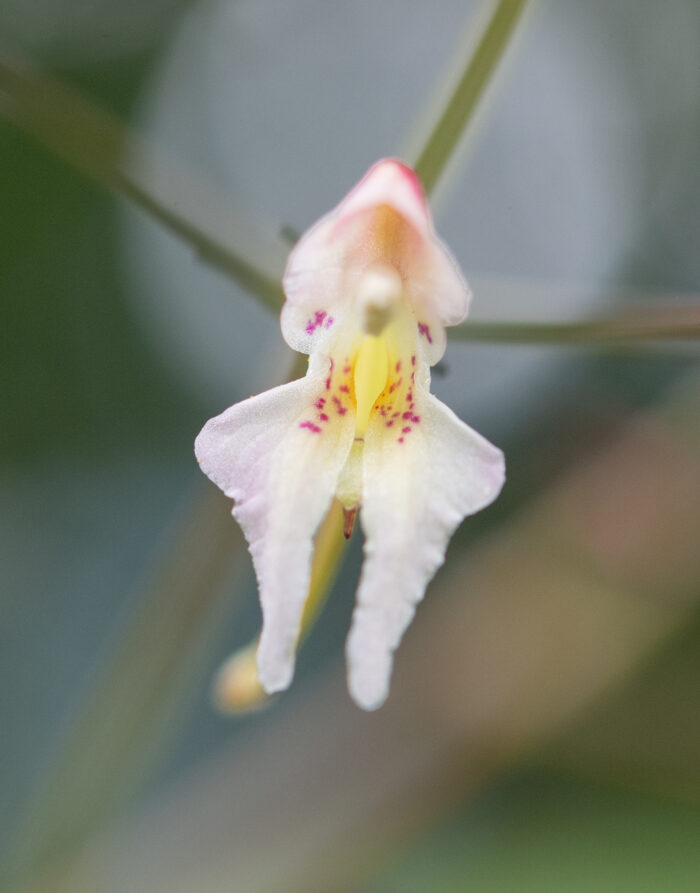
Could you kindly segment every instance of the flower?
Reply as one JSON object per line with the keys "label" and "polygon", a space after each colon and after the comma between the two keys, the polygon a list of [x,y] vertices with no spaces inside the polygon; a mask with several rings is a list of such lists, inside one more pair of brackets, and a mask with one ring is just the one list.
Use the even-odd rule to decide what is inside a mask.
{"label": "flower", "polygon": [[310,355],[307,376],[236,404],[206,424],[196,440],[195,452],[202,469],[234,502],[233,513],[246,534],[258,581],[264,623],[258,650],[258,676],[269,693],[287,688],[293,676],[297,638],[309,583],[313,536],[335,495],[343,505],[348,536],[358,511],[365,537],[364,560],[347,648],[349,692],[365,710],[380,707],[387,695],[394,653],[435,570],[443,563],[449,538],[464,518],[494,501],[504,482],[504,455],[429,393],[430,369],[445,352],[445,328],[465,318],[471,294],[453,258],[435,233],[418,176],[398,160],[388,159],[377,162],[339,205],[304,234],[289,256],[283,282],[286,300],[281,317],[282,336],[293,349]]}

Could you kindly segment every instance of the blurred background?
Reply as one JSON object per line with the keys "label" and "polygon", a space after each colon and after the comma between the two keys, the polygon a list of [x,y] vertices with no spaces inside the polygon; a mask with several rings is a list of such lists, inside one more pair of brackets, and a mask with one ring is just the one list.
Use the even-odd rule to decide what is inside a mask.
{"label": "blurred background", "polygon": [[[153,149],[128,158],[132,175],[181,212],[244,230],[259,233],[274,270],[297,235],[339,200],[374,160],[389,154],[412,159],[465,41],[475,39],[489,3],[280,0],[92,0],[0,0],[0,364],[0,760],[0,862],[8,889],[169,893],[236,891],[697,891],[700,887],[700,379],[693,342],[612,345],[471,343],[454,339],[434,376],[434,390],[467,422],[506,450],[510,480],[499,502],[462,526],[397,656],[390,702],[375,715],[358,712],[344,689],[343,651],[361,559],[361,536],[356,533],[329,600],[300,654],[294,687],[256,712],[223,716],[211,702],[211,682],[223,660],[255,637],[260,620],[252,568],[225,498],[199,475],[192,442],[207,417],[288,375],[293,357],[281,338],[277,316],[133,203],[91,180],[21,127],[9,72],[27,65],[145,138]],[[700,7],[695,0],[561,0],[529,4],[472,124],[432,195],[436,224],[474,287],[474,320],[565,321],[700,302]],[[75,139],[88,164],[111,147]]]}

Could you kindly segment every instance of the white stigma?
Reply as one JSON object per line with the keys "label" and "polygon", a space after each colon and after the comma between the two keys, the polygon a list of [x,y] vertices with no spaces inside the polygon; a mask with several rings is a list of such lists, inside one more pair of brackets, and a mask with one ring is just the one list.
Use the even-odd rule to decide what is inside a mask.
{"label": "white stigma", "polygon": [[391,321],[401,300],[403,287],[401,277],[395,269],[384,264],[376,263],[364,270],[359,282],[357,296],[360,307],[363,329],[368,335],[379,336]]}

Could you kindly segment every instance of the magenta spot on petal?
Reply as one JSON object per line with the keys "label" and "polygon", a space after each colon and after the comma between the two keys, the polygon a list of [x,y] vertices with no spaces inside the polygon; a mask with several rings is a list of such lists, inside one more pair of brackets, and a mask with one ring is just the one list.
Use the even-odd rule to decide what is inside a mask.
{"label": "magenta spot on petal", "polygon": [[334,318],[330,315],[326,321],[325,326],[326,329],[330,328],[333,324],[334,322]]}
{"label": "magenta spot on petal", "polygon": [[412,365],[415,366],[416,362],[416,356],[414,355],[412,355],[411,360]]}
{"label": "magenta spot on petal", "polygon": [[402,434],[406,434],[411,432],[411,430],[412,430],[410,426],[405,426],[407,427],[402,428]]}
{"label": "magenta spot on petal", "polygon": [[418,331],[420,335],[424,336],[427,340],[430,345],[433,341],[428,324],[419,321],[418,326]]}
{"label": "magenta spot on petal", "polygon": [[394,418],[400,417],[401,413],[397,411],[392,414],[393,419]]}
{"label": "magenta spot on petal", "polygon": [[308,320],[305,331],[309,334],[313,334],[315,330],[321,326],[326,318],[327,314],[326,311],[315,311],[313,319]]}
{"label": "magenta spot on petal", "polygon": [[386,427],[392,427],[394,423],[393,420],[390,420],[386,422]]}
{"label": "magenta spot on petal", "polygon": [[399,443],[404,443],[404,439],[403,437],[399,437],[397,441]]}
{"label": "magenta spot on petal", "polygon": [[305,421],[300,423],[299,427],[303,429],[307,429],[314,433],[321,433],[321,428],[313,422],[309,421]]}
{"label": "magenta spot on petal", "polygon": [[412,424],[416,424],[420,423],[420,417],[416,415],[412,415],[411,420]]}
{"label": "magenta spot on petal", "polygon": [[319,419],[324,422],[328,421],[329,420],[329,416],[325,413],[321,413],[319,416]]}
{"label": "magenta spot on petal", "polygon": [[349,387],[346,385],[341,385],[339,389],[342,393],[349,393]]}
{"label": "magenta spot on petal", "polygon": [[396,362],[395,368],[397,373],[401,371],[401,362],[400,360]]}
{"label": "magenta spot on petal", "polygon": [[411,411],[407,411],[403,413],[402,418],[405,419],[411,419],[412,417],[412,413]]}
{"label": "magenta spot on petal", "polygon": [[339,415],[345,415],[347,411],[347,408],[343,406],[339,406],[337,410]]}
{"label": "magenta spot on petal", "polygon": [[325,403],[325,398],[321,397],[314,404],[316,408],[320,410],[324,407]]}

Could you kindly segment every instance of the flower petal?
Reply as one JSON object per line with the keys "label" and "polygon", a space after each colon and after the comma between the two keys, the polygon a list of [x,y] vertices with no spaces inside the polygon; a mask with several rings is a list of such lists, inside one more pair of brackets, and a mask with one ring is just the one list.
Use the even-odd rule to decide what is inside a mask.
{"label": "flower petal", "polygon": [[296,642],[309,584],[313,536],[329,506],[353,440],[354,422],[350,414],[330,416],[319,409],[328,370],[328,360],[316,359],[305,378],[268,391],[233,406],[205,425],[194,446],[202,470],[234,501],[233,514],[245,533],[257,573],[263,617],[263,628],[258,653],[260,681],[269,693],[287,688],[293,675]]}
{"label": "flower petal", "polygon": [[365,441],[363,497],[361,519],[366,538],[364,563],[351,630],[346,645],[350,691],[357,704],[366,709],[377,709],[387,697],[393,654],[424,593],[427,584],[443,561],[449,538],[465,516],[477,512],[496,498],[505,480],[503,453],[457,418],[448,407],[421,389],[413,416],[402,429],[388,429],[379,422],[369,428]]}
{"label": "flower petal", "polygon": [[[434,330],[434,348],[428,351],[430,362],[437,363],[445,347],[437,328],[458,323],[466,316],[471,294],[454,259],[436,234],[419,180],[412,170],[396,159],[385,159],[376,163],[339,204],[306,232],[291,253],[284,276],[283,285],[287,300],[282,313],[282,332],[287,343],[296,350],[309,354],[319,348],[338,319],[341,309],[346,312],[356,290],[358,278],[367,265],[376,261],[388,262],[398,270],[406,283],[407,296],[418,321],[428,321]],[[388,240],[382,235],[386,230],[390,233]]]}
{"label": "flower petal", "polygon": [[365,176],[332,213],[345,217],[384,205],[390,206],[414,228],[422,242],[422,250],[411,258],[421,269],[407,268],[405,272],[416,314],[419,318],[421,307],[444,326],[456,325],[466,317],[471,299],[471,292],[452,254],[435,232],[432,219],[420,181],[415,172],[397,159],[383,159],[372,166]]}

